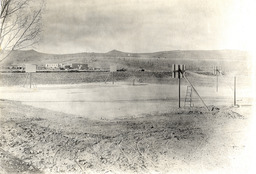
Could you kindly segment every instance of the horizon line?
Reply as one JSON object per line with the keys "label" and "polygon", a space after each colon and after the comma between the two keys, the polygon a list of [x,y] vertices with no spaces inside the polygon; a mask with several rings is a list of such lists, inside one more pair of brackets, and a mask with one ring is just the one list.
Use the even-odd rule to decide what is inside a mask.
{"label": "horizon line", "polygon": [[116,51],[117,52],[131,54],[148,54],[164,52],[181,51],[245,51],[245,52],[248,50],[238,49],[184,49],[168,50],[157,51],[149,52],[128,52],[122,51],[115,49],[109,50],[111,51],[103,52],[88,52],[84,51],[80,52],[64,53],[57,53],[47,52],[39,51],[36,49],[29,49],[25,50],[25,49],[23,50],[12,50],[15,51],[34,51],[40,53],[46,54],[61,55],[76,54],[89,53],[93,54],[91,53],[100,54],[105,54]]}

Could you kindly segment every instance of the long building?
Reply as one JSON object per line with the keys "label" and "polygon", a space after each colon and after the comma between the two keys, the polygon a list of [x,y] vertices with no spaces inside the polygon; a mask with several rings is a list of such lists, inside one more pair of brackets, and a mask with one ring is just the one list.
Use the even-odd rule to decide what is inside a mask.
{"label": "long building", "polygon": [[45,64],[45,68],[50,69],[55,69],[60,67],[58,63],[54,63],[52,64]]}
{"label": "long building", "polygon": [[72,63],[71,66],[72,69],[83,70],[88,70],[89,69],[88,64],[76,63]]}

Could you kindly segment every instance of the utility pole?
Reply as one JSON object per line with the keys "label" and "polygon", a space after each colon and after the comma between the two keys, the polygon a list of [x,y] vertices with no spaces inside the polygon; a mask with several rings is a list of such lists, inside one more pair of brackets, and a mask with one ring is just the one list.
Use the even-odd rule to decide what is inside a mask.
{"label": "utility pole", "polygon": [[181,78],[183,78],[183,74],[185,71],[185,65],[181,65],[173,64],[172,67],[172,78],[178,78],[178,101],[179,99],[178,104],[179,108],[181,108]]}
{"label": "utility pole", "polygon": [[178,65],[178,97],[179,109],[181,107],[180,104],[180,83],[181,79],[180,78],[181,72],[180,65]]}
{"label": "utility pole", "polygon": [[181,96],[180,94],[181,92],[181,82],[179,81],[181,81],[180,77],[180,73],[179,71],[179,76],[178,81],[179,85],[178,89],[179,87],[179,108],[181,108],[180,100]]}

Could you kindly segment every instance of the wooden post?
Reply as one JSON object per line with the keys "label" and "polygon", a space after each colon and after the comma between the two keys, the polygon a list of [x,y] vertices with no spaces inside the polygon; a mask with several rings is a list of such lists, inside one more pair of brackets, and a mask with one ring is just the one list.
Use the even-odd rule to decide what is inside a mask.
{"label": "wooden post", "polygon": [[236,106],[236,75],[234,78],[234,106]]}
{"label": "wooden post", "polygon": [[[179,86],[178,84],[179,88],[178,86],[179,90],[179,109],[181,107],[180,100],[180,92],[181,94],[180,85],[181,87],[180,82],[180,76],[178,79]],[[179,71],[179,73],[180,73],[180,72]]]}
{"label": "wooden post", "polygon": [[180,102],[180,98],[181,88],[180,90],[181,84],[180,84],[182,72],[181,71],[181,65],[178,65],[178,84],[179,82],[178,86],[179,90],[178,88],[179,95],[178,93],[179,97],[179,108],[181,108]]}

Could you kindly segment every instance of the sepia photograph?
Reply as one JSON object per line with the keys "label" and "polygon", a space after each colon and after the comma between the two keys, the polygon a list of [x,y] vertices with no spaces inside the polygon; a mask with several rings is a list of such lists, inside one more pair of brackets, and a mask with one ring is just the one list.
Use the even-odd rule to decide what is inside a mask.
{"label": "sepia photograph", "polygon": [[155,174],[252,174],[256,172],[256,140],[256,93],[256,77],[255,18],[255,2],[251,0],[40,0],[0,0],[0,174]]}

